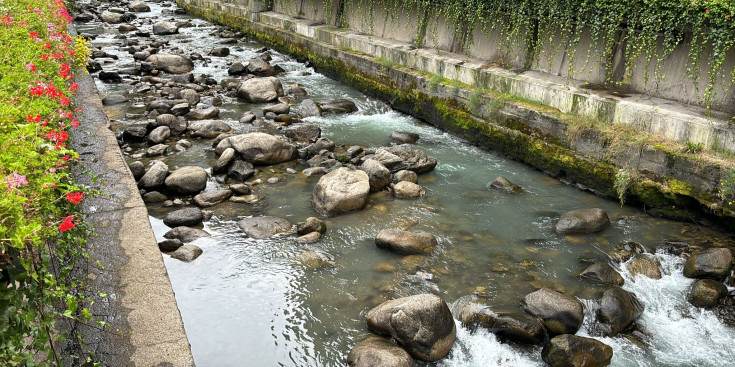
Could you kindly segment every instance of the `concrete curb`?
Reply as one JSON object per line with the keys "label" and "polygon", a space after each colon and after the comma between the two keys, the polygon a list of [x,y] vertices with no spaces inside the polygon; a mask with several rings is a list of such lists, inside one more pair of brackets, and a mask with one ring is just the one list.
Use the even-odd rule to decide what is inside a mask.
{"label": "concrete curb", "polygon": [[[82,352],[91,353],[94,360],[105,366],[195,366],[191,350],[164,263],[148,218],[148,213],[131,172],[123,158],[103,107],[92,77],[81,71],[74,77],[80,88],[75,98],[77,106],[84,107],[80,127],[72,132],[72,147],[80,154],[81,164],[72,171],[77,182],[99,191],[99,195],[86,198],[83,203],[84,219],[94,229],[88,244],[93,263],[98,260],[103,267],[88,263],[89,298],[96,302],[89,308],[94,316],[110,324],[103,330],[85,325],[74,325],[68,331],[80,333],[86,345],[65,345],[64,352],[67,365],[80,365],[84,361],[74,360],[71,356]],[[99,297],[99,292],[106,293],[108,297]]]}

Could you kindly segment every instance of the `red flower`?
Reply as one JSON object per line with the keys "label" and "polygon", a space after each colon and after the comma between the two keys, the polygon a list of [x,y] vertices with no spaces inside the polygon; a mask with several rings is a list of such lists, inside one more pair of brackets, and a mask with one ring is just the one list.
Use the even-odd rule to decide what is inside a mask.
{"label": "red flower", "polygon": [[68,106],[70,104],[70,100],[68,98],[64,97],[63,97],[61,98],[60,99],[60,104],[63,106]]}
{"label": "red flower", "polygon": [[27,122],[40,122],[41,118],[41,115],[31,116],[30,114],[28,115],[27,116]]}
{"label": "red flower", "polygon": [[62,232],[66,231],[75,227],[76,225],[77,224],[73,222],[74,216],[68,216],[63,219],[63,220],[61,224],[59,225],[58,229]]}
{"label": "red flower", "polygon": [[72,119],[71,124],[72,127],[77,128],[79,125],[79,121],[76,119]]}
{"label": "red flower", "polygon": [[73,193],[67,193],[67,197],[66,197],[68,201],[74,204],[79,204],[79,202],[81,202],[84,197],[84,193],[82,192],[77,192]]}

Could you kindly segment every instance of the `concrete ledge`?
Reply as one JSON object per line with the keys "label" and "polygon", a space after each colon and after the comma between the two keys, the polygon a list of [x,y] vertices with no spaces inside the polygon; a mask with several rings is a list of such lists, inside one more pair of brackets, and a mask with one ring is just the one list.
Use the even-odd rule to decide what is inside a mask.
{"label": "concrete ledge", "polygon": [[[704,148],[722,152],[735,153],[735,129],[730,126],[720,113],[713,112],[712,116],[706,116],[706,109],[680,104],[673,101],[636,94],[623,97],[585,89],[581,82],[536,71],[513,72],[504,68],[489,66],[486,60],[470,58],[465,55],[425,48],[417,49],[410,44],[319,24],[309,20],[297,19],[275,12],[254,13],[253,19],[263,24],[283,29],[338,47],[385,59],[393,63],[422,72],[434,74],[475,87],[486,88],[532,100],[558,109],[562,112],[591,118],[604,123],[626,125],[682,143],[702,144]],[[199,3],[218,3],[211,0],[200,0]],[[231,7],[223,7],[224,12]]]}
{"label": "concrete ledge", "polygon": [[92,263],[82,270],[88,272],[88,299],[95,301],[89,308],[93,315],[109,324],[106,328],[81,324],[61,325],[64,331],[80,334],[86,344],[78,345],[69,342],[63,346],[65,365],[81,365],[84,360],[77,360],[74,356],[92,355],[93,360],[104,366],[194,366],[191,350],[164,263],[148,218],[148,213],[133,177],[119,149],[92,78],[80,70],[74,78],[80,87],[75,99],[77,105],[84,108],[80,126],[72,132],[72,147],[80,154],[81,164],[74,169],[74,177],[77,182],[99,191],[99,195],[86,198],[83,203],[84,219],[94,230],[88,241],[89,252],[93,261],[99,260],[99,264]]}

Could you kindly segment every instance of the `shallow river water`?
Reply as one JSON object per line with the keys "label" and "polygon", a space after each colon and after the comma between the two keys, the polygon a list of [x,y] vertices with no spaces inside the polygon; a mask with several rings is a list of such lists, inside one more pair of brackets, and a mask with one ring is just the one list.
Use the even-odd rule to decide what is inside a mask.
{"label": "shallow river water", "polygon": [[[685,297],[692,280],[682,276],[682,260],[669,254],[657,254],[665,273],[660,280],[631,276],[623,265],[612,263],[607,254],[616,246],[634,240],[653,252],[664,240],[683,241],[695,246],[730,243],[726,235],[695,225],[655,218],[638,209],[620,205],[554,179],[523,164],[470,145],[326,77],[287,56],[273,52],[272,65],[279,65],[287,71],[279,76],[285,88],[300,83],[313,99],[348,98],[360,108],[357,113],[306,119],[320,124],[322,135],[343,146],[387,147],[392,130],[415,132],[421,137],[416,146],[439,160],[435,171],[419,176],[419,184],[426,188],[427,197],[416,200],[395,200],[388,192],[371,193],[367,209],[325,219],[328,229],[323,239],[312,245],[297,245],[293,232],[265,240],[249,239],[235,224],[244,217],[264,215],[282,216],[294,223],[319,214],[311,206],[311,191],[319,178],[286,173],[286,167],[300,171],[308,166],[298,161],[260,168],[254,192],[263,198],[255,204],[225,202],[209,209],[215,214],[202,228],[213,235],[193,242],[205,253],[190,264],[164,257],[196,363],[201,366],[342,366],[349,349],[368,333],[365,318],[367,310],[388,299],[426,292],[437,294],[450,304],[470,296],[498,311],[519,309],[520,298],[540,287],[550,287],[575,296],[585,303],[588,320],[578,334],[593,336],[614,348],[613,366],[723,366],[735,359],[735,329],[721,323],[712,313],[689,305]],[[593,261],[609,261],[627,280],[623,288],[636,294],[647,307],[638,323],[651,337],[646,347],[621,336],[610,338],[596,336],[593,323],[595,304],[604,288],[577,275]],[[430,366],[542,366],[540,348],[500,343],[494,335],[480,330],[472,333],[457,323],[458,338],[450,356]],[[173,13],[161,3],[148,2],[154,11],[136,14],[145,30],[153,19],[189,20],[195,27],[179,29],[181,34],[155,37],[170,40],[169,47],[204,54],[222,40],[210,34],[217,28],[207,21]],[[381,229],[399,227],[429,232],[437,236],[440,246],[429,256],[401,256],[376,248],[374,238]],[[561,212],[592,207],[604,208],[612,220],[612,226],[599,234],[564,236],[552,229]],[[231,56],[195,62],[194,75],[205,73],[219,80],[227,77],[227,63],[250,60],[262,46],[242,40],[231,46]],[[118,37],[117,27],[79,24],[78,31],[100,34],[92,44],[117,57],[116,68],[133,67],[133,57],[119,48],[127,41]],[[97,81],[100,94],[127,93],[133,101],[107,110],[115,130],[145,120],[124,118],[125,112],[138,113],[144,95],[129,94],[133,87],[129,83],[107,84]],[[198,164],[210,172],[216,158],[209,139],[189,138],[194,147],[163,158],[171,168]],[[258,129],[237,122],[244,111],[251,110],[262,116],[261,105],[251,105],[225,96],[219,117],[240,132]],[[313,270],[300,265],[294,258],[306,248],[327,255],[335,266]],[[488,183],[500,175],[523,187],[523,193],[514,195],[488,190]],[[171,209],[149,204],[150,220],[159,241],[168,229],[160,219]],[[206,189],[226,186],[211,177]],[[148,146],[134,145],[127,155],[142,152]],[[267,184],[269,177],[279,177],[279,183]]]}

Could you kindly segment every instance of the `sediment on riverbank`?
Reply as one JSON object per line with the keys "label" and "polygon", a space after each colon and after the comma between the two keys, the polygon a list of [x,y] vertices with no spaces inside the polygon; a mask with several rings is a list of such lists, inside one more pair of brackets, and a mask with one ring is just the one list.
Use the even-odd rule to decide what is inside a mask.
{"label": "sediment on riverbank", "polygon": [[[723,199],[723,185],[733,173],[733,163],[728,154],[700,151],[701,146],[679,143],[652,133],[643,132],[625,124],[617,125],[606,124],[606,118],[594,119],[573,109],[566,111],[516,95],[492,90],[480,90],[464,83],[436,76],[389,60],[407,59],[416,52],[397,43],[356,34],[352,32],[297,19],[275,12],[258,12],[255,8],[206,0],[179,1],[179,5],[190,12],[243,31],[258,41],[294,56],[301,61],[308,61],[322,72],[369,95],[388,101],[396,109],[413,115],[478,145],[501,152],[562,180],[612,199],[622,196],[626,203],[643,206],[650,214],[733,229],[735,212],[729,200]],[[688,118],[674,109],[642,107],[626,102],[627,108],[615,110],[631,118],[645,118],[654,124]],[[565,86],[542,80],[534,88],[541,88],[546,94],[565,93]],[[344,46],[355,44],[358,37],[362,45],[360,51]],[[450,64],[451,56],[432,56]],[[393,55],[387,62],[382,56]]]}

